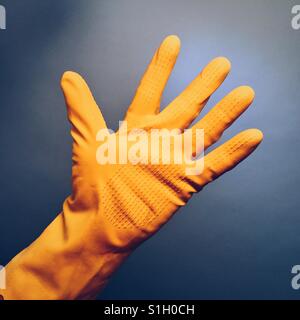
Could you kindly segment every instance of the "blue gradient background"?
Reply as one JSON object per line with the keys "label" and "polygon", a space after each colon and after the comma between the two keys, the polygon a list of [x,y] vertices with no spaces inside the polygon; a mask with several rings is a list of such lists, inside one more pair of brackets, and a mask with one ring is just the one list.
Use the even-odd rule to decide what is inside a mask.
{"label": "blue gradient background", "polygon": [[0,202],[1,206],[0,229],[0,263],[5,264],[18,252],[33,241],[61,209],[62,202],[70,192],[71,154],[71,142],[63,99],[59,86],[60,75],[66,70],[76,70],[87,79],[110,127],[115,129],[130,102],[140,78],[155,49],[167,34],[178,34],[182,41],[182,51],[164,96],[164,104],[172,100],[198,73],[207,62],[216,56],[223,55],[232,60],[232,73],[212,98],[204,113],[234,87],[244,84],[252,85],[258,95],[253,105],[223,136],[222,143],[241,130],[252,127],[259,127],[265,134],[265,141],[254,154],[234,170],[207,187],[183,209],[154,237],[141,246],[120,269],[100,297],[104,299],[156,298],[181,299],[236,299],[300,298],[300,291],[294,291],[290,286],[292,265],[300,264],[300,214],[299,210],[300,154],[300,32],[291,28],[291,8],[298,1],[276,0],[204,0],[192,1],[166,0],[88,1],[80,0],[40,1],[36,0],[16,1],[0,0],[7,10],[7,31],[0,31]]}

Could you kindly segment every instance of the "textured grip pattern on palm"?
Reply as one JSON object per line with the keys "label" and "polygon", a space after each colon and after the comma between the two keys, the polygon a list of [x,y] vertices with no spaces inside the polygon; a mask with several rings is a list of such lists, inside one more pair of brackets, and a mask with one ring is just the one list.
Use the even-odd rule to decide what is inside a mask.
{"label": "textured grip pattern on palm", "polygon": [[114,226],[119,229],[129,229],[136,228],[147,233],[149,225],[155,222],[159,225],[159,221],[165,222],[177,207],[183,206],[190,197],[190,193],[186,190],[195,191],[197,190],[188,187],[186,181],[179,176],[182,168],[178,166],[162,165],[134,165],[126,165],[118,170],[107,182],[103,190],[103,210],[108,221]]}
{"label": "textured grip pattern on palm", "polygon": [[200,191],[204,186],[215,179],[223,173],[233,168],[244,158],[255,149],[262,137],[259,131],[251,129],[241,133],[223,145],[219,147],[205,157],[204,168],[203,174],[191,176],[185,175],[183,167],[178,165],[131,165],[121,166],[106,182],[102,190],[102,199],[103,211],[107,220],[115,227],[122,230],[133,229],[138,229],[146,233],[155,231],[166,222],[179,207],[184,206],[191,197],[193,193]]}

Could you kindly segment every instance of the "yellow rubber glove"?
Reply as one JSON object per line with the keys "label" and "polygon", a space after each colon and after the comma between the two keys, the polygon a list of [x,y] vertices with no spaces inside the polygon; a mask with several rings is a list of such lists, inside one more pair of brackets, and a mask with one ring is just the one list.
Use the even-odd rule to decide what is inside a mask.
{"label": "yellow rubber glove", "polygon": [[[262,134],[259,130],[253,129],[242,132],[204,157],[204,171],[199,175],[186,175],[184,165],[170,164],[112,164],[100,165],[95,158],[99,144],[96,140],[98,131],[106,127],[103,117],[86,83],[77,73],[67,72],[62,79],[62,86],[65,96],[69,119],[72,125],[71,133],[73,138],[72,195],[65,200],[63,210],[35,242],[17,256],[6,266],[7,280],[7,289],[0,292],[7,299],[79,299],[94,298],[105,285],[113,273],[129,254],[140,244],[155,233],[169,220],[179,207],[184,206],[193,193],[200,191],[204,186],[235,166],[252,152],[262,140]],[[179,52],[180,42],[176,36],[169,36],[163,42],[155,54],[142,80],[125,118],[128,123],[128,128],[142,128],[148,133],[152,128],[183,129],[187,128],[200,112],[211,95],[221,84],[230,70],[230,62],[224,58],[218,58],[209,63],[190,85],[163,111],[159,112],[161,96]],[[224,131],[251,103],[255,95],[251,88],[244,86],[232,91],[192,128],[203,128],[205,136],[204,145],[206,149],[219,139]],[[200,152],[193,145],[194,153]]]}

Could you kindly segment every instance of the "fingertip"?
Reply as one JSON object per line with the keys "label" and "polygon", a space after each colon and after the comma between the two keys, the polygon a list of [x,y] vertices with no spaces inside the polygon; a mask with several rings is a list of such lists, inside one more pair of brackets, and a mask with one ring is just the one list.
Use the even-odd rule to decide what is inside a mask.
{"label": "fingertip", "polygon": [[246,85],[240,87],[246,94],[247,92],[247,95],[252,97],[253,100],[255,97],[255,93],[254,89],[250,86]]}
{"label": "fingertip", "polygon": [[264,137],[263,132],[261,130],[254,128],[255,129],[250,129],[246,130],[247,135],[248,135],[250,141],[255,145],[257,145],[261,143]]}
{"label": "fingertip", "polygon": [[232,139],[235,141],[236,145],[240,145],[239,149],[246,151],[247,150],[252,150],[251,152],[262,142],[263,138],[263,133],[258,129],[254,128],[252,129],[248,129],[240,133]]}
{"label": "fingertip", "polygon": [[181,46],[181,42],[179,37],[176,35],[168,35],[163,41],[160,48],[168,50],[169,53],[174,53],[172,54],[177,55],[179,51]]}
{"label": "fingertip", "polygon": [[174,34],[172,35],[168,35],[165,39],[164,41],[166,41],[175,45],[180,46],[181,42],[180,37]]}
{"label": "fingertip", "polygon": [[224,71],[229,72],[230,72],[231,68],[231,63],[229,59],[225,57],[221,56],[219,57],[218,57],[212,60],[212,62],[218,65],[224,69]]}
{"label": "fingertip", "polygon": [[72,71],[65,71],[62,76],[61,80],[64,81],[62,80],[67,80],[72,78],[77,75],[76,72]]}
{"label": "fingertip", "polygon": [[215,86],[215,85],[219,86],[225,79],[229,73],[231,69],[231,64],[229,60],[227,58],[223,57],[218,57],[209,62],[209,63],[204,69],[201,74],[202,74],[202,78],[204,78]]}
{"label": "fingertip", "polygon": [[61,85],[63,86],[67,83],[71,83],[77,80],[81,80],[82,78],[79,74],[73,71],[68,71],[64,72],[61,78]]}
{"label": "fingertip", "polygon": [[238,95],[242,101],[244,101],[246,105],[250,105],[253,101],[255,97],[255,92],[252,87],[245,85],[239,87],[232,91],[236,94],[238,94]]}

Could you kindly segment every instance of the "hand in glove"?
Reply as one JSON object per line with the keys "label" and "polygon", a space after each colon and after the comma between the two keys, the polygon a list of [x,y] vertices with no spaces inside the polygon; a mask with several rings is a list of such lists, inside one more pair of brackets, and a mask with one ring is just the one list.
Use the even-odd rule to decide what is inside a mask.
{"label": "hand in glove", "polygon": [[[100,144],[96,139],[99,130],[106,128],[105,122],[97,105],[86,83],[77,73],[66,72],[61,80],[65,97],[73,142],[72,193],[63,204],[63,210],[36,241],[12,260],[6,268],[7,278],[7,290],[0,291],[6,299],[78,299],[93,298],[105,285],[113,273],[129,254],[140,244],[155,233],[169,220],[179,207],[184,206],[194,193],[200,191],[204,186],[235,166],[249,155],[262,140],[262,133],[255,129],[246,130],[206,155],[204,159],[204,168],[201,174],[187,175],[184,164],[156,164],[146,163],[108,164],[100,165],[95,157]],[[186,129],[199,114],[209,98],[225,79],[230,70],[230,62],[224,58],[217,58],[210,62],[189,86],[160,113],[160,102],[162,94],[179,52],[180,42],[176,36],[169,36],[163,42],[155,54],[139,86],[125,118],[129,129],[136,128],[142,129],[150,136],[150,129]],[[192,128],[193,132],[197,129],[204,129],[204,149],[208,148],[220,138],[224,130],[232,124],[251,103],[255,95],[251,88],[244,86],[232,91]],[[194,154],[201,152],[196,145],[191,145]],[[120,138],[121,132],[111,134],[116,138]]]}

